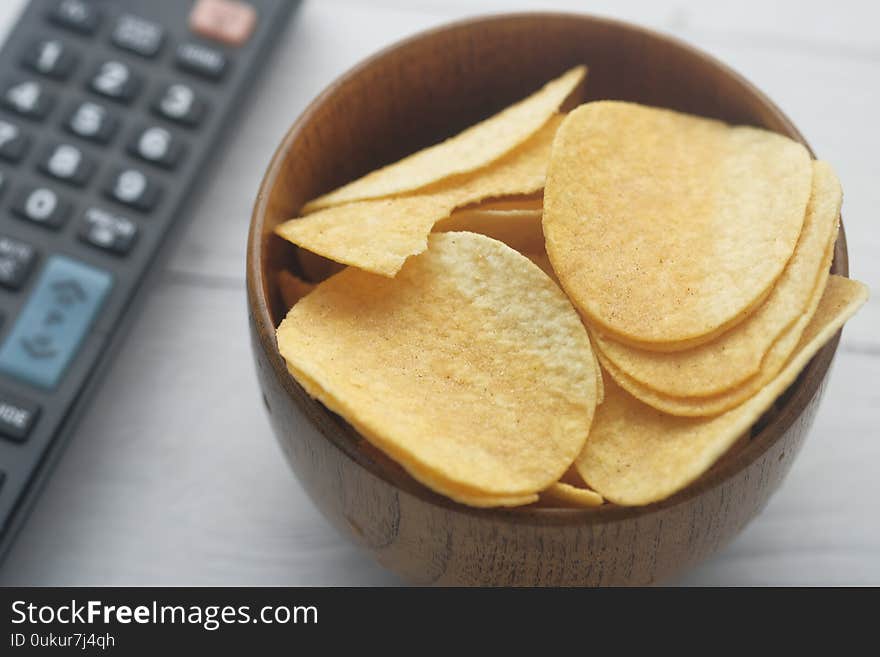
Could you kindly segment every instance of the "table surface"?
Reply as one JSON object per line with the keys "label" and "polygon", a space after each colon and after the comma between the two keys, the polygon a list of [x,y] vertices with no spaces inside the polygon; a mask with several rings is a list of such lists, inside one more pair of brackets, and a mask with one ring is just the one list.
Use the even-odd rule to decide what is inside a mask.
{"label": "table surface", "polygon": [[[395,585],[401,583],[333,530],[316,511],[290,473],[263,412],[250,356],[245,313],[244,254],[248,219],[257,186],[275,145],[306,104],[330,81],[365,56],[402,37],[447,21],[477,13],[553,8],[614,16],[672,33],[719,57],[762,88],[799,126],[818,154],[835,165],[845,188],[844,214],[853,276],[880,290],[880,251],[877,110],[880,105],[880,11],[875,3],[844,1],[706,3],[695,0],[619,2],[615,0],[549,3],[491,0],[315,0],[304,4],[261,78],[215,174],[103,385],[0,571],[1,585]],[[708,585],[880,584],[880,417],[880,299],[875,298],[847,325],[823,404],[810,436],[789,477],[761,515],[722,552],[672,583]],[[23,2],[0,2],[0,31],[7,32]]]}

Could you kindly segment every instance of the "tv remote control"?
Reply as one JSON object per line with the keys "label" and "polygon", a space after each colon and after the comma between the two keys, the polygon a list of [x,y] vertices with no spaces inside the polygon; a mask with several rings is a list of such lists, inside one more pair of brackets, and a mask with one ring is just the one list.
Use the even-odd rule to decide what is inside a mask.
{"label": "tv remote control", "polygon": [[233,127],[233,113],[298,2],[294,0],[31,0],[5,43],[0,58],[0,555],[4,555],[119,343],[163,242],[183,214],[212,152]]}

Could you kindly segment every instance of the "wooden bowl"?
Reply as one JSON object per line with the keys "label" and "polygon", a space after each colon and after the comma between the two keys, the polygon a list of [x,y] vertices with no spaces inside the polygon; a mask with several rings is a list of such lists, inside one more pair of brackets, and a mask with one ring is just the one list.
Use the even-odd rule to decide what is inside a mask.
{"label": "wooden bowl", "polygon": [[[813,421],[838,338],[821,350],[795,383],[745,439],[700,480],[666,501],[635,509],[608,505],[594,511],[538,508],[479,510],[461,506],[424,488],[370,447],[341,419],[310,398],[288,373],[276,347],[274,330],[285,313],[276,284],[276,271],[295,262],[295,247],[272,235],[273,226],[295,215],[305,201],[413,151],[451,135],[523,97],[576,63],[589,64],[588,99],[626,99],[773,130],[805,143],[791,121],[758,89],[718,61],[675,39],[619,22],[579,15],[533,13],[478,18],[431,30],[384,50],[350,71],[321,94],[288,131],[267,169],[254,207],[248,243],[247,283],[253,351],[265,402],[274,430],[296,474],[315,504],[338,529],[372,552],[380,563],[412,583],[451,585],[642,585],[656,582],[707,557],[729,541],[759,512],[787,473]],[[847,274],[845,239],[841,229],[832,272]]]}

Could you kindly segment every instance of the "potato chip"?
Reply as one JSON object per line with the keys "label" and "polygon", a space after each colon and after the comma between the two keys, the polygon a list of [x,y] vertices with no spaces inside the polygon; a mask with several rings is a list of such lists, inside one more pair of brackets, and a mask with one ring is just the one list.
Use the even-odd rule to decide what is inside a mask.
{"label": "potato chip", "polygon": [[479,233],[501,241],[523,254],[536,264],[558,284],[556,277],[545,251],[540,209],[485,209],[482,205],[469,209],[458,210],[448,217],[439,221],[434,227],[434,232],[444,232],[463,231]]}
{"label": "potato chip", "polygon": [[287,270],[278,270],[278,283],[279,289],[283,302],[288,309],[297,303],[303,297],[314,289],[314,285],[306,282]]}
{"label": "potato chip", "polygon": [[434,490],[466,504],[486,506],[526,503],[559,479],[583,447],[595,407],[596,380],[589,338],[576,312],[560,289],[530,261],[500,242],[475,233],[438,233],[430,235],[428,251],[410,260],[393,280],[351,267],[325,281],[293,307],[277,331],[278,345],[290,371],[310,394],[347,420],[360,434],[404,467],[412,476]]}
{"label": "potato chip", "polygon": [[634,380],[612,363],[599,350],[595,351],[604,368],[617,382],[620,386],[645,403],[670,414],[689,417],[702,417],[716,415],[735,407],[758,392],[775,377],[797,346],[803,332],[815,313],[829,279],[828,268],[831,262],[833,253],[833,245],[829,245],[829,249],[826,255],[826,262],[810,301],[800,317],[774,342],[762,363],[759,372],[749,379],[735,387],[717,394],[708,396],[686,397],[673,396],[658,392]]}
{"label": "potato chip", "polygon": [[427,237],[435,223],[450,214],[454,208],[491,197],[533,192],[543,188],[551,145],[561,117],[554,117],[527,142],[495,163],[467,178],[460,177],[425,190],[424,194],[390,199],[369,200],[330,208],[299,218],[290,220],[276,227],[276,234],[308,250],[336,261],[390,277],[396,275],[408,257],[423,252],[427,245]]}
{"label": "potato chip", "polygon": [[[532,210],[505,209],[501,210],[478,208],[459,210],[436,224],[434,228],[435,232],[465,231],[479,233],[501,241],[523,254],[542,269],[554,282],[558,284],[554,271],[544,249],[544,244],[540,211]],[[604,389],[601,371],[594,347],[591,351],[597,378],[597,404],[603,403]]]}
{"label": "potato chip", "polygon": [[579,92],[583,85],[587,70],[585,66],[578,66],[552,81],[534,94],[443,142],[415,153],[393,164],[372,172],[361,178],[307,203],[302,212],[308,213],[324,208],[353,202],[386,197],[414,191],[456,175],[472,172],[497,160],[528,140],[558,112],[567,98]]}
{"label": "potato chip", "polygon": [[558,507],[589,508],[601,506],[604,502],[603,497],[594,491],[589,489],[577,487],[563,482],[557,482],[541,493],[541,500]]}
{"label": "potato chip", "polygon": [[739,407],[713,418],[684,418],[667,415],[636,400],[611,381],[607,382],[605,403],[598,408],[587,444],[575,463],[578,471],[590,487],[609,500],[624,505],[644,505],[664,499],[685,487],[710,468],[792,383],[814,355],[841,327],[867,299],[867,288],[861,283],[832,275],[815,315],[802,335],[795,354],[778,375],[756,395]]}
{"label": "potato chip", "polygon": [[792,254],[801,230],[811,187],[812,167],[805,147],[776,133],[618,101],[601,101],[583,105],[566,116],[555,138],[544,197],[544,230],[548,254],[562,286],[590,323],[620,342],[647,349],[665,351],[689,348],[708,341],[745,318],[767,295]]}
{"label": "potato chip", "polygon": [[[493,497],[482,495],[477,491],[452,486],[456,491],[456,501],[475,507],[521,506],[535,502],[539,500],[539,496],[535,494],[509,497]],[[359,435],[356,438],[360,450],[369,456],[372,461],[382,464],[385,469],[407,472],[397,462]],[[310,390],[304,385],[305,390]],[[316,385],[312,383],[308,385]]]}
{"label": "potato chip", "polygon": [[793,254],[767,299],[750,317],[712,341],[688,350],[671,353],[652,352],[627,346],[596,333],[592,336],[597,347],[614,366],[635,381],[657,392],[672,396],[708,396],[726,391],[747,380],[760,371],[762,361],[778,337],[802,315],[822,275],[826,274],[836,235],[842,197],[840,184],[831,167],[826,162],[814,162],[813,189],[802,232]]}
{"label": "potato chip", "polygon": [[434,232],[476,232],[503,242],[520,253],[544,251],[544,241],[541,222],[541,210],[506,210],[474,208],[470,209],[458,210],[449,216],[439,221],[434,227]]}

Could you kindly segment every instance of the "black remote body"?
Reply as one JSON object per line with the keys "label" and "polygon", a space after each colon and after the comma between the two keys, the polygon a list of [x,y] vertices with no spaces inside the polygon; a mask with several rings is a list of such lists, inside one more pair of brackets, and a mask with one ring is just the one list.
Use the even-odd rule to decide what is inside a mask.
{"label": "black remote body", "polygon": [[299,1],[292,0],[31,0],[4,44],[0,58],[0,557],[4,556],[127,329],[168,236],[181,223],[215,148],[233,128],[234,113]]}

